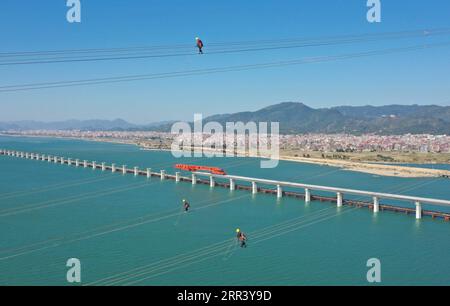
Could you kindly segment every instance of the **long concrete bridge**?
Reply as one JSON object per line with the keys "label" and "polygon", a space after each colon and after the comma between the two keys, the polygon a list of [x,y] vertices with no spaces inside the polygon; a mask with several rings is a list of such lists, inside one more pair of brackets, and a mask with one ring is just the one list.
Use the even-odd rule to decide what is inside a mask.
{"label": "long concrete bridge", "polygon": [[[210,188],[219,187],[229,188],[231,191],[238,189],[247,190],[254,194],[260,193],[273,194],[280,198],[286,196],[304,199],[307,203],[315,200],[333,202],[339,207],[346,205],[371,208],[375,214],[382,210],[386,210],[411,214],[415,214],[416,219],[421,219],[425,215],[435,218],[440,218],[450,221],[450,212],[424,210],[422,204],[428,204],[450,208],[450,200],[437,199],[360,190],[306,184],[291,182],[247,177],[231,175],[220,175],[202,172],[194,172],[189,177],[181,176],[180,171],[174,174],[168,174],[164,169],[159,172],[153,172],[151,168],[143,170],[138,167],[128,168],[125,164],[119,167],[115,164],[107,165],[103,162],[99,164],[95,161],[82,160],[34,153],[0,149],[0,155],[9,156],[27,159],[38,160],[78,167],[97,169],[104,171],[120,172],[123,174],[132,174],[135,176],[157,177],[162,180],[167,179],[171,179],[177,182],[189,182],[193,184],[209,184]],[[404,207],[379,204],[382,199],[386,199],[402,201],[407,203],[412,207]],[[371,199],[371,201],[361,201],[349,199],[344,199],[344,195],[355,195]],[[337,195],[330,197],[316,195],[312,195],[313,191],[319,191]],[[289,191],[285,191],[284,188],[301,189],[304,193]],[[271,186],[275,188],[266,188],[258,187],[258,185]]]}

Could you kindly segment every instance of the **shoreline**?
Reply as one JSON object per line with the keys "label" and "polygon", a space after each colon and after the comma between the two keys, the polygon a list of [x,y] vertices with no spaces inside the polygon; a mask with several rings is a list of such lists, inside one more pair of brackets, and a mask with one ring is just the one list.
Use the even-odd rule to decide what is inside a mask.
{"label": "shoreline", "polygon": [[[340,168],[343,170],[363,173],[381,176],[393,177],[412,178],[450,177],[450,171],[448,170],[424,168],[420,167],[402,166],[402,164],[395,165],[370,162],[358,162],[341,160],[309,158],[305,157],[298,157],[280,154],[279,160],[292,162],[312,164]],[[101,139],[87,138],[39,135],[13,135],[0,133],[0,136],[13,137],[19,137],[67,139],[74,140],[98,142],[117,144],[123,144],[136,146],[142,150],[150,151],[171,152],[170,149],[146,147],[133,141],[124,141],[117,139]],[[236,152],[237,157],[249,157],[262,159],[266,159],[269,157],[261,156],[249,156],[249,154],[244,152]],[[222,151],[204,148],[203,151],[214,152],[218,153]],[[186,150],[185,150],[185,152],[191,152]]]}

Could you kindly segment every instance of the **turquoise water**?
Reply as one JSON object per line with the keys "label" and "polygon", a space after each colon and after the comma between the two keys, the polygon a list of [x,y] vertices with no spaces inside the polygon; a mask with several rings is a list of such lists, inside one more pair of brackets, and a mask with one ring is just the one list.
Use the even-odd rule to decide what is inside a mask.
{"label": "turquoise water", "polygon": [[[382,284],[450,284],[449,240],[450,224],[443,221],[426,218],[417,222],[413,216],[384,212],[374,216],[369,210],[346,207],[339,210],[331,203],[314,202],[307,204],[300,200],[285,198],[278,200],[273,196],[259,194],[254,196],[244,191],[234,191],[206,186],[122,175],[37,161],[0,156],[0,284],[66,285],[66,260],[73,257],[81,260],[82,284],[147,285],[269,285],[366,284],[367,260],[374,257],[380,259],[382,266]],[[283,162],[275,169],[259,169],[259,160],[242,158],[174,159],[169,152],[143,151],[134,146],[55,139],[0,137],[0,148],[12,149],[106,162],[173,172],[172,165],[179,162],[215,165],[224,168],[231,174],[288,180],[309,183],[450,199],[450,179],[408,179],[381,177],[322,166]],[[249,248],[239,249],[233,239],[237,226],[249,235]],[[190,200],[193,210],[186,214],[180,211],[181,198]]]}

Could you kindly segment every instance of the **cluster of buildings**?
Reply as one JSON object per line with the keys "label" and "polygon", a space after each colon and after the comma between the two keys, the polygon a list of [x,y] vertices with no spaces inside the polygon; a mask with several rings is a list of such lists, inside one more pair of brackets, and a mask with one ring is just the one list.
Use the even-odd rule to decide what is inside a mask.
{"label": "cluster of buildings", "polygon": [[[310,151],[329,152],[406,152],[437,153],[450,153],[450,136],[444,135],[413,134],[397,135],[385,135],[387,136],[369,134],[363,135],[333,134],[300,134],[296,135],[279,135],[279,141],[280,149],[297,150],[306,152]],[[156,148],[166,148],[170,146],[179,135],[175,135],[167,132],[143,131],[111,131],[45,130],[31,130],[27,131],[4,131],[2,134],[28,136],[64,137],[102,141],[109,141],[138,144],[142,146]],[[217,138],[223,138],[226,144],[225,135],[203,135],[193,134],[181,138],[185,145],[191,142],[197,143],[202,143],[206,145],[217,142]],[[266,137],[261,137],[259,142],[266,142],[262,145],[266,145],[271,140]]]}
{"label": "cluster of buildings", "polygon": [[450,136],[444,135],[413,134],[397,135],[391,135],[387,136],[368,134],[364,135],[332,134],[305,134],[303,135],[281,135],[280,143],[282,149],[298,149],[306,151],[337,152],[410,152],[433,153],[450,153]]}

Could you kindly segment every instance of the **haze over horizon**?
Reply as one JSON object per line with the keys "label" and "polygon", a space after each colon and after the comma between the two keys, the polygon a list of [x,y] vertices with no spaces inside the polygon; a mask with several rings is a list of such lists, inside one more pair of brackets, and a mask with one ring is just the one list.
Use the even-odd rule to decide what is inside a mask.
{"label": "haze over horizon", "polygon": [[[129,119],[125,116],[107,117],[95,117],[77,118],[73,117],[63,118],[52,120],[26,119],[28,118],[13,120],[0,120],[0,123],[25,122],[29,121],[32,122],[53,123],[57,122],[80,121],[117,121],[121,120],[131,124],[138,125],[144,125],[162,123],[166,122],[181,121],[187,121],[189,122],[193,120],[194,113],[191,114],[191,116],[185,119],[175,118],[161,118],[158,120],[149,120],[141,122],[137,122]],[[315,109],[330,109],[342,107],[384,107],[397,105],[404,106],[437,106],[446,107],[450,105],[442,104],[401,104],[403,103],[384,105],[333,105],[326,107],[314,107],[303,102],[295,101],[284,101],[282,102],[273,103],[266,105],[262,105],[254,109],[245,109],[245,107],[241,110],[224,112],[220,112],[208,114],[202,113],[203,118],[219,115],[231,114],[243,112],[255,112],[268,107],[279,105],[285,103],[295,103],[302,104],[308,107]]]}

